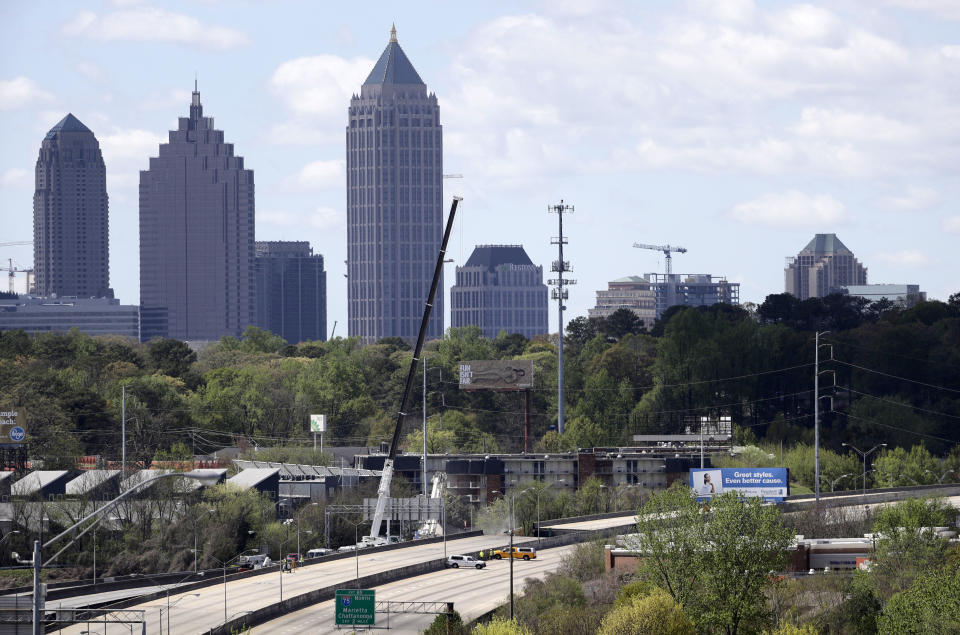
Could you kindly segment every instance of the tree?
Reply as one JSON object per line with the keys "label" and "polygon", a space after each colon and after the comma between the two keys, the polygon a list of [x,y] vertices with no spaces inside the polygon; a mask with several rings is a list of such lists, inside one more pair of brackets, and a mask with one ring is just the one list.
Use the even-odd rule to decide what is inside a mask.
{"label": "tree", "polygon": [[881,598],[887,598],[908,588],[921,573],[934,570],[943,563],[948,541],[933,532],[932,527],[949,525],[957,511],[939,499],[909,499],[896,504],[882,508],[876,512],[873,531],[881,536],[877,540],[871,579]]}
{"label": "tree", "polygon": [[926,573],[917,578],[909,588],[893,596],[884,608],[878,619],[878,631],[883,635],[944,635],[960,632],[960,567],[952,570],[942,569]]}
{"label": "tree", "polygon": [[197,355],[185,342],[174,339],[155,339],[149,343],[148,354],[156,369],[162,373],[171,377],[182,377],[197,359]]}
{"label": "tree", "polygon": [[616,310],[603,320],[600,327],[603,333],[609,338],[616,341],[629,334],[638,334],[642,332],[644,327],[643,321],[630,309],[622,308]]}
{"label": "tree", "polygon": [[700,591],[696,597],[696,610],[699,622],[717,627],[730,634],[735,634],[744,626],[754,627],[764,620],[767,611],[764,591],[772,583],[770,572],[782,571],[786,566],[787,550],[794,536],[783,523],[778,509],[765,505],[760,498],[742,498],[735,492],[726,492],[711,499],[709,519],[705,524],[699,562]]}
{"label": "tree", "polygon": [[533,635],[532,631],[514,620],[509,620],[502,618],[494,617],[491,621],[485,624],[479,624],[473,631],[474,635]]}
{"label": "tree", "polygon": [[699,551],[704,544],[701,512],[694,493],[689,487],[677,482],[667,490],[655,493],[650,498],[639,510],[636,535],[625,537],[625,545],[642,556],[642,570],[658,585],[665,589],[678,604],[684,606],[688,604],[696,590],[695,583],[699,567]]}
{"label": "tree", "polygon": [[692,622],[683,609],[670,595],[661,589],[654,589],[650,594],[633,598],[632,602],[615,608],[605,616],[597,633],[602,635],[693,635],[697,632]]}

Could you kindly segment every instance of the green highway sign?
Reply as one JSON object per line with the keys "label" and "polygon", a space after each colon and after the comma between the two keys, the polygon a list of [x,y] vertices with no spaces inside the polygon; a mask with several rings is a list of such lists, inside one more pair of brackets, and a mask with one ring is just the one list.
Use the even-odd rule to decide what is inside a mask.
{"label": "green highway sign", "polygon": [[335,626],[375,626],[375,590],[336,590],[335,595],[336,604],[335,613]]}

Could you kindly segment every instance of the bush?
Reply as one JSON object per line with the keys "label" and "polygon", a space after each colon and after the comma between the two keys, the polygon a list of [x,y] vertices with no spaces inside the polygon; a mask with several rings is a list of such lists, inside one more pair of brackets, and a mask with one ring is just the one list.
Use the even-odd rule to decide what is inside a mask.
{"label": "bush", "polygon": [[461,615],[455,611],[449,617],[449,625],[448,622],[448,616],[443,614],[438,615],[427,629],[422,633],[425,635],[462,635],[466,632],[463,625]]}
{"label": "bush", "polygon": [[474,630],[474,635],[533,635],[529,629],[513,620],[495,617],[489,623],[478,625]]}
{"label": "bush", "polygon": [[578,544],[564,558],[559,572],[582,582],[602,575],[605,571],[604,556],[604,547],[605,541],[601,539],[593,542]]}
{"label": "bush", "polygon": [[889,601],[878,618],[878,632],[882,635],[892,634],[943,635],[960,632],[960,569],[950,572],[942,570],[920,575],[908,589],[893,596]]}
{"label": "bush", "polygon": [[668,593],[660,589],[655,589],[650,595],[634,598],[632,603],[616,608],[605,616],[598,631],[598,635],[694,635],[696,631],[691,620],[683,611],[682,607],[676,603]]}

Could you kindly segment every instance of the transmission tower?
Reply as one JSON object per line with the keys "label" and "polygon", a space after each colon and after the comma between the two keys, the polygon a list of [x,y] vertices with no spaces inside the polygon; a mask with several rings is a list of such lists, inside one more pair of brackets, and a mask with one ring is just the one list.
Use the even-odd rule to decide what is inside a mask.
{"label": "transmission tower", "polygon": [[564,328],[563,312],[565,308],[564,303],[568,297],[567,286],[576,285],[576,280],[563,278],[564,273],[572,271],[569,262],[564,260],[563,249],[567,241],[563,233],[563,213],[573,213],[574,206],[564,204],[562,199],[559,204],[548,206],[548,212],[558,214],[559,230],[559,236],[551,239],[551,244],[558,245],[558,260],[553,261],[551,270],[557,274],[557,278],[548,281],[550,285],[556,287],[552,292],[552,298],[558,301],[558,433],[562,436],[564,432],[564,369],[563,350]]}

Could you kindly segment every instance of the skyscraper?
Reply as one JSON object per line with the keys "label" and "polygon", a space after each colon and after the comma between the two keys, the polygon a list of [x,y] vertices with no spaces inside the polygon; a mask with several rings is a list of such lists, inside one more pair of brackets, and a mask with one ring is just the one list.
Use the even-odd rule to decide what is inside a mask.
{"label": "skyscraper", "polygon": [[158,336],[187,340],[214,340],[226,335],[237,336],[255,322],[254,243],[254,171],[245,169],[243,158],[234,155],[233,144],[224,143],[224,132],[215,129],[213,117],[204,117],[199,93],[195,85],[188,117],[179,118],[178,130],[170,131],[168,143],[160,144],[158,156],[151,158],[149,170],[140,172],[140,256],[141,336],[144,341]]}
{"label": "skyscraper", "polygon": [[42,142],[35,170],[34,219],[34,264],[36,276],[36,294],[43,296],[112,297],[113,293],[109,286],[108,196],[106,189],[105,166],[99,144],[93,133],[72,114],[68,114],[49,131]]}
{"label": "skyscraper", "polygon": [[788,258],[785,270],[785,291],[803,300],[813,297],[820,297],[843,291],[843,287],[867,284],[867,268],[862,265],[848,248],[833,234],[817,234],[795,258]]}
{"label": "skyscraper", "polygon": [[[348,247],[347,253],[349,334],[370,342],[389,336],[399,336],[409,341],[416,340],[443,233],[442,194],[442,132],[436,95],[430,93],[396,40],[396,29],[392,29],[389,43],[362,86],[360,95],[351,97],[346,135],[347,177]],[[429,339],[443,336],[443,285],[441,277],[427,333]]]}
{"label": "skyscraper", "polygon": [[451,326],[458,327],[477,325],[488,339],[494,339],[502,330],[509,334],[518,333],[528,338],[548,333],[547,288],[543,281],[543,267],[534,265],[521,245],[481,245],[476,247],[464,266],[456,268],[456,283],[451,289]]}
{"label": "skyscraper", "polygon": [[314,255],[308,241],[259,241],[255,243],[256,249],[255,269],[256,273],[257,326],[282,337],[291,345],[308,340],[326,341],[326,274],[322,255]]}

